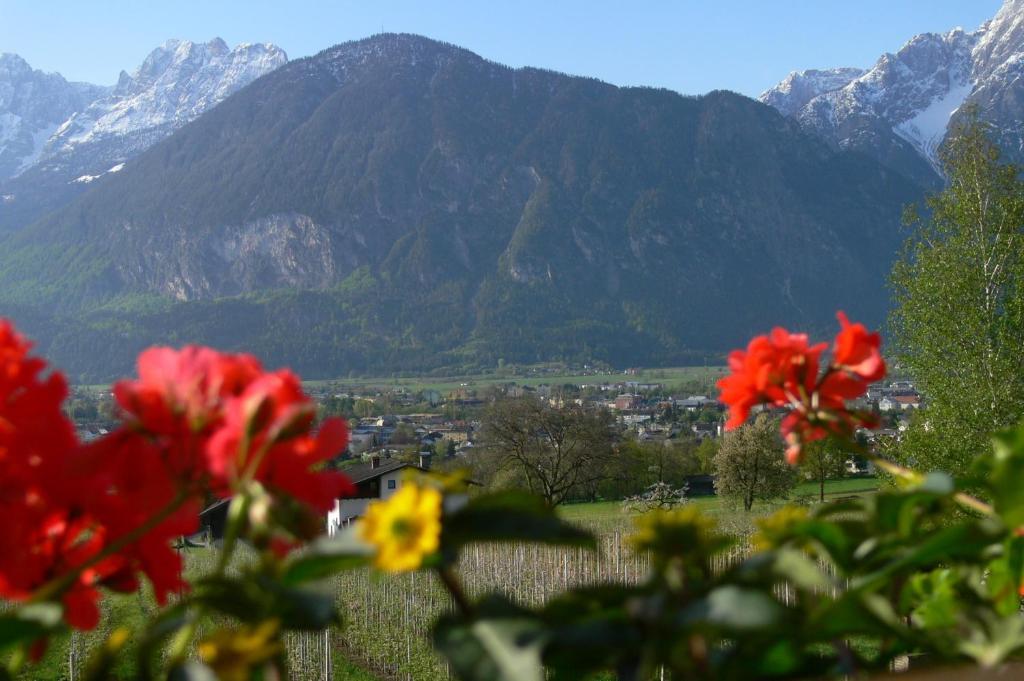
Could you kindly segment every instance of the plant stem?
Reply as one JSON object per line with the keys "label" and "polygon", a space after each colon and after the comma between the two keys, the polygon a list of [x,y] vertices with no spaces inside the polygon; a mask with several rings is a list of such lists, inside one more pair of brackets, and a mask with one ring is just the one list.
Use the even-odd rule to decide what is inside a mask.
{"label": "plant stem", "polygon": [[[242,493],[233,497],[229,505],[223,543],[219,558],[212,577],[219,578],[223,576],[229,564],[251,500],[250,492],[246,487],[242,487]],[[184,661],[201,619],[206,613],[206,606],[200,603],[186,625],[178,631],[170,645],[169,655],[172,668]]]}
{"label": "plant stem", "polygon": [[437,572],[442,582],[453,598],[458,608],[463,615],[470,616],[473,614],[473,607],[466,594],[459,578],[448,566],[438,567]]}

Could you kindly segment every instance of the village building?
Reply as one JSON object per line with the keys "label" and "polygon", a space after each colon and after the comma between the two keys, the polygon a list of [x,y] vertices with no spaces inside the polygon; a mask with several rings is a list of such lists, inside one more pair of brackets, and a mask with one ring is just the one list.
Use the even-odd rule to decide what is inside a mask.
{"label": "village building", "polygon": [[396,459],[386,459],[378,455],[371,456],[369,462],[346,468],[344,472],[356,487],[356,491],[352,496],[335,500],[334,508],[328,513],[326,524],[328,534],[333,534],[364,514],[371,501],[388,499],[400,489],[409,470],[427,471],[430,467],[430,454],[420,453],[419,463],[413,463]]}

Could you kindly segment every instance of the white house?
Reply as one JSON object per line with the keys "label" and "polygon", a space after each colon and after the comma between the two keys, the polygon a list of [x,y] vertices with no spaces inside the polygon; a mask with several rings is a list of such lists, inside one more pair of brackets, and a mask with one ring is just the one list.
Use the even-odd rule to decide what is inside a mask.
{"label": "white house", "polygon": [[429,469],[429,455],[421,455],[419,464],[387,459],[382,459],[378,456],[372,456],[369,463],[346,468],[344,472],[357,488],[354,496],[335,500],[334,508],[328,513],[326,527],[328,534],[333,534],[365,513],[366,508],[371,501],[388,498],[397,492],[403,483],[407,469],[411,469],[424,471]]}

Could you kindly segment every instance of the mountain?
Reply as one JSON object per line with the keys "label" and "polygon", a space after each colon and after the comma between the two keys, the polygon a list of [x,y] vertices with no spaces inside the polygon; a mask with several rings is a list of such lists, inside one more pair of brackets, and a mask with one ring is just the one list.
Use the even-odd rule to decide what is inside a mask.
{"label": "mountain", "polygon": [[[49,211],[63,206],[83,191],[85,186],[103,175],[121,170],[126,162],[249,83],[284,64],[288,58],[280,48],[270,44],[242,44],[231,50],[219,37],[205,44],[171,39],[153,51],[132,74],[123,72],[113,89],[70,84],[85,93],[48,117],[46,126],[39,128],[30,156],[23,156],[20,165],[0,174],[0,193],[6,197],[0,208],[0,229],[20,228]],[[52,100],[36,85],[25,98],[34,106]],[[8,81],[0,70],[0,89]],[[0,95],[0,112],[5,109]],[[59,76],[47,76],[63,83]]]}
{"label": "mountain", "polygon": [[134,353],[149,343],[207,342],[223,348],[257,350],[270,364],[289,364],[310,377],[445,367],[474,368],[505,362],[598,358],[621,366],[705,362],[775,324],[832,330],[837,307],[876,326],[885,316],[885,278],[900,240],[901,206],[921,197],[921,187],[866,156],[834,148],[764,104],[727,91],[689,98],[666,90],[615,87],[598,81],[529,68],[508,69],[460,48],[416,36],[388,34],[338,46],[279,68],[236,93],[134,159],[120,172],[97,179],[77,201],[0,242],[0,312],[24,319],[45,350],[80,379],[97,380],[128,370]]}
{"label": "mountain", "polygon": [[1024,161],[1024,56],[1024,0],[1006,0],[994,18],[972,33],[957,28],[944,34],[926,33],[913,38],[894,54],[884,54],[873,67],[859,74],[853,69],[795,72],[778,85],[762,94],[759,98],[837,146],[865,152],[918,181],[939,180],[938,151],[952,122],[967,110],[966,104],[974,105],[983,119],[992,123],[1011,159]]}
{"label": "mountain", "polygon": [[61,75],[34,70],[19,56],[12,54],[0,54],[0,180],[16,175],[37,161],[42,153],[46,142],[67,118],[106,92],[104,88],[88,84],[67,82]]}
{"label": "mountain", "polygon": [[810,101],[821,95],[841,89],[866,73],[862,68],[842,67],[825,70],[808,70],[792,73],[777,86],[761,95],[761,101],[776,108],[785,116],[792,116],[799,113]]}

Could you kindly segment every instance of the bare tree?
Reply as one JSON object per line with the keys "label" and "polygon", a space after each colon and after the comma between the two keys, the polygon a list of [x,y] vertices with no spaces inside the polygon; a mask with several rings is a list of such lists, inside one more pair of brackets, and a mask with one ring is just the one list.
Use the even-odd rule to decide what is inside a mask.
{"label": "bare tree", "polygon": [[487,407],[483,417],[483,438],[490,456],[494,458],[499,468],[510,469],[523,478],[529,490],[539,495],[551,506],[558,505],[585,487],[591,486],[604,475],[606,463],[611,454],[612,420],[607,411],[581,407],[575,405],[557,408],[532,397],[497,400]]}

